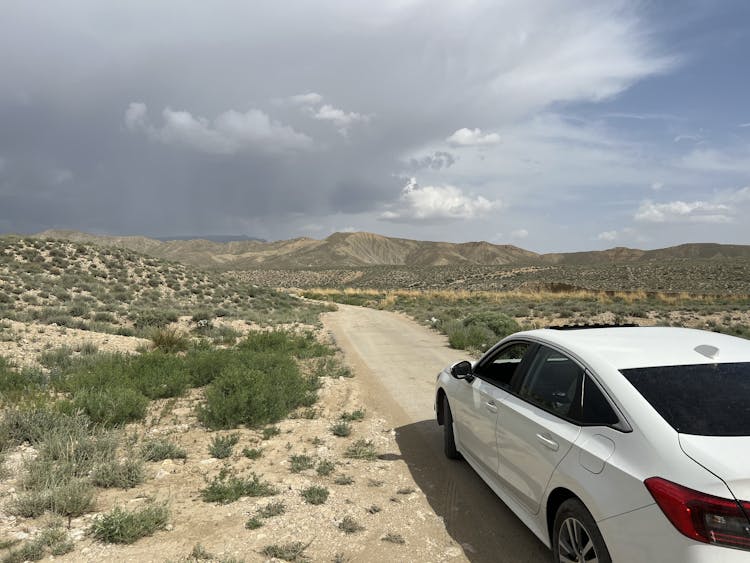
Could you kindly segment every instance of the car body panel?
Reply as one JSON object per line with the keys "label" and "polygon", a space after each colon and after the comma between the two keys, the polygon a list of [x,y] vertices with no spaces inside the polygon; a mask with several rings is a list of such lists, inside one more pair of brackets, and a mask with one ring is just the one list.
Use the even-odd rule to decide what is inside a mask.
{"label": "car body panel", "polygon": [[[672,526],[643,483],[648,477],[659,477],[713,496],[746,500],[750,497],[750,438],[699,437],[678,434],[618,370],[630,367],[646,367],[667,362],[671,365],[750,361],[750,345],[746,340],[701,331],[665,328],[657,330],[620,328],[567,331],[539,330],[517,333],[496,344],[485,357],[519,339],[553,348],[577,362],[600,389],[624,424],[580,426],[528,402],[519,393],[519,382],[505,390],[478,378],[456,379],[447,368],[437,376],[436,389],[444,391],[453,409],[457,448],[485,482],[548,547],[550,543],[548,504],[558,493],[575,496],[582,501],[597,522],[614,561],[749,561],[750,555],[745,551],[705,544],[683,536]],[[495,420],[495,452],[481,452],[481,448],[492,448],[488,429]],[[694,348],[704,345],[702,351],[718,349],[718,357],[710,358]],[[493,399],[498,412],[495,416],[482,405]],[[558,444],[557,450],[546,447],[536,434]]]}
{"label": "car body panel", "polygon": [[702,436],[679,434],[679,441],[683,450],[688,456],[723,480],[732,492],[736,499],[746,501],[750,500],[750,437],[744,436],[735,437],[717,436]]}
{"label": "car body panel", "polygon": [[501,404],[497,427],[497,447],[499,451],[499,472],[501,477],[512,490],[512,493],[525,508],[533,513],[537,513],[545,490],[552,474],[556,467],[569,451],[580,432],[580,427],[574,425],[528,403],[519,397],[508,395],[507,400]]}

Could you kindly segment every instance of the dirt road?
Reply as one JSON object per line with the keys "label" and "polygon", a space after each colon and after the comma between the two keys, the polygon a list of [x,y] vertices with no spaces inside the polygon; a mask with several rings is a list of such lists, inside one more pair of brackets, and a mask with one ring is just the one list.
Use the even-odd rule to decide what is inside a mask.
{"label": "dirt road", "polygon": [[443,519],[447,533],[461,546],[466,560],[474,562],[533,562],[550,560],[550,553],[495,495],[466,463],[447,460],[442,454],[442,430],[435,422],[432,402],[436,375],[442,367],[464,357],[461,352],[448,348],[445,338],[402,315],[365,308],[339,305],[339,311],[324,315],[324,325],[331,333],[355,372],[371,407],[387,418],[396,429],[396,439],[402,456],[435,513]]}

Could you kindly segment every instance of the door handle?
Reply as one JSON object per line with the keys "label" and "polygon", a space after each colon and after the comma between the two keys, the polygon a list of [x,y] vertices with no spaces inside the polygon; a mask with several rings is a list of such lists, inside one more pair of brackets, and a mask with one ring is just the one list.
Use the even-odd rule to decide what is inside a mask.
{"label": "door handle", "polygon": [[490,400],[485,402],[485,406],[490,412],[497,413],[498,410],[496,405],[494,401]]}
{"label": "door handle", "polygon": [[556,452],[559,448],[559,444],[547,436],[539,433],[537,433],[536,436],[540,443],[541,443],[546,447]]}

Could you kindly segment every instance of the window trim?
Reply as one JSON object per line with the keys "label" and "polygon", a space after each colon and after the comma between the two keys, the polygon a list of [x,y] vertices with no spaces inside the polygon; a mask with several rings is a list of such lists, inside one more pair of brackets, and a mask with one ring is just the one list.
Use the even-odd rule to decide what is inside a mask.
{"label": "window trim", "polygon": [[[484,382],[497,388],[515,395],[518,382],[524,378],[530,361],[536,354],[539,343],[531,340],[519,339],[502,341],[494,346],[483,355],[474,367],[472,375],[476,378],[480,379]],[[497,383],[477,372],[477,370],[493,362],[494,359],[505,350],[510,347],[519,344],[524,344],[528,346],[527,350],[518,365],[508,386],[504,387],[497,384]]]}
{"label": "window trim", "polygon": [[546,347],[564,356],[577,365],[582,371],[584,379],[581,386],[585,386],[585,378],[588,377],[597,387],[617,418],[617,422],[613,424],[583,423],[562,415],[528,400],[526,396],[520,394],[520,390],[523,383],[529,375],[528,365],[530,361],[526,365],[522,378],[512,383],[511,388],[507,391],[530,406],[538,409],[576,426],[581,427],[603,427],[610,428],[625,433],[632,432],[632,428],[625,417],[595,376],[593,371],[576,357],[565,350],[550,343],[537,341],[533,353],[529,357],[529,361],[536,356],[542,347]]}

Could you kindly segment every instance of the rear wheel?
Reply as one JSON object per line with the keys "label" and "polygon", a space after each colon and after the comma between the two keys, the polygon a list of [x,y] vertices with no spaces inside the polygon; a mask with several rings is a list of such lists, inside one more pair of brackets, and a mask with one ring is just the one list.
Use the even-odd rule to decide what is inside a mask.
{"label": "rear wheel", "polygon": [[460,459],[461,455],[456,448],[453,426],[453,418],[447,396],[443,395],[443,409],[444,431],[444,452],[447,458],[452,459]]}
{"label": "rear wheel", "polygon": [[554,523],[553,536],[553,555],[555,563],[611,563],[611,559],[602,536],[593,518],[582,502],[577,499],[573,498],[562,503],[557,512]]}

